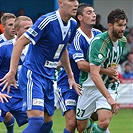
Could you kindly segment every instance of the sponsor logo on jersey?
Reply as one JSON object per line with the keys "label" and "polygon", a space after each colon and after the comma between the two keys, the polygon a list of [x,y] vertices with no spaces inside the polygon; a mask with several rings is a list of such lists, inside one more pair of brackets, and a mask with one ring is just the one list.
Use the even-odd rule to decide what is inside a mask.
{"label": "sponsor logo on jersey", "polygon": [[53,62],[46,60],[45,65],[43,66],[50,68],[57,68],[58,62]]}
{"label": "sponsor logo on jersey", "polygon": [[36,31],[30,28],[29,27],[28,31],[32,36],[36,37],[38,34]]}
{"label": "sponsor logo on jersey", "polygon": [[33,98],[33,105],[40,106],[44,107],[44,100],[35,98],[34,100]]}
{"label": "sponsor logo on jersey", "polygon": [[76,106],[76,101],[72,99],[67,99],[66,101],[65,99],[65,104],[68,105]]}

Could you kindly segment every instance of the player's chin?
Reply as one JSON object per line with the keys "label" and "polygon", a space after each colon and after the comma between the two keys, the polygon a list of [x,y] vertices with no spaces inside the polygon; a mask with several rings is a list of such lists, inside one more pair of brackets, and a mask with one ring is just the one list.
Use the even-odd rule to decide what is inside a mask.
{"label": "player's chin", "polygon": [[119,33],[119,38],[122,38],[124,34],[123,33]]}
{"label": "player's chin", "polygon": [[72,17],[75,17],[77,12],[73,11],[71,14]]}

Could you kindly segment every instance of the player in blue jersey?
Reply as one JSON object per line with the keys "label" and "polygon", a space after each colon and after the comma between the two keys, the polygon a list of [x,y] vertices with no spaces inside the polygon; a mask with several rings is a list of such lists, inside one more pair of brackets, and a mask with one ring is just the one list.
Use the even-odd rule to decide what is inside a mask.
{"label": "player in blue jersey", "polygon": [[[29,17],[23,16],[19,16],[21,17],[16,18],[14,23],[13,25],[17,35],[16,38],[12,39],[13,40],[8,40],[0,44],[0,78],[4,77],[9,70],[10,64],[10,60],[12,52],[13,46],[14,46],[14,42],[33,24],[31,19]],[[1,113],[0,118],[2,122],[7,116],[5,116],[7,112],[10,112],[15,118],[18,124],[18,126],[22,126],[24,124],[28,122],[28,118],[26,112],[22,111],[23,100],[19,88],[15,88],[14,86],[11,86],[11,90],[9,95],[13,98],[8,99],[8,102],[2,103],[0,103],[0,107]],[[21,58],[19,63],[19,67],[21,66],[23,61],[26,54],[27,47],[26,46],[21,55]],[[14,132],[13,130],[11,131],[8,130],[8,133],[12,133]],[[2,93],[6,94],[7,92],[6,90]],[[0,91],[2,90],[2,86],[0,86]]]}
{"label": "player in blue jersey", "polygon": [[[11,13],[4,13],[1,18],[1,21],[4,31],[5,32],[0,35],[0,43],[5,42],[5,41],[13,39],[15,37],[14,22],[16,18],[17,17],[13,14]],[[14,128],[14,118],[10,112],[7,112],[5,117],[4,119],[4,123],[7,129],[7,133],[12,133]]]}
{"label": "player in blue jersey", "polygon": [[19,78],[19,84],[20,88],[23,98],[23,109],[27,111],[28,119],[28,123],[27,127],[23,131],[23,133],[41,133],[43,132],[48,133],[52,126],[52,116],[54,113],[54,96],[53,83],[55,70],[57,66],[59,60],[61,61],[67,73],[70,87],[71,89],[73,85],[80,95],[80,86],[75,82],[72,71],[70,65],[67,50],[67,45],[72,42],[73,38],[75,34],[77,25],[75,20],[71,18],[75,16],[77,11],[78,5],[78,0],[58,0],[59,9],[56,11],[47,14],[40,17],[28,31],[22,36],[18,40],[15,45],[13,51],[11,60],[11,64],[9,73],[1,80],[1,85],[5,84],[3,91],[7,86],[9,90],[11,84],[15,84],[15,75],[17,68],[20,55],[22,50],[24,46],[32,42],[30,46],[23,65],[20,71]]}
{"label": "player in blue jersey", "polygon": [[[72,69],[76,81],[78,84],[79,80],[80,70],[85,70],[83,71],[89,72],[89,63],[84,59],[86,59],[87,51],[91,41],[96,35],[101,33],[102,32],[92,27],[95,23],[96,19],[96,15],[94,9],[91,5],[85,3],[81,3],[78,8],[76,18],[79,25],[79,27],[76,32],[76,34],[72,43],[68,48],[70,61]],[[66,128],[64,129],[64,133],[74,133],[76,126],[76,107],[78,96],[78,95],[74,89],[69,90],[71,89],[69,87],[67,73],[66,75],[65,71],[63,67],[58,77],[57,85],[58,87],[55,92],[57,94],[59,103],[62,109],[63,113],[64,116],[65,114],[66,124]],[[111,68],[110,69],[102,70],[102,72],[103,72],[110,75],[115,72],[115,70]]]}
{"label": "player in blue jersey", "polygon": [[1,21],[4,31],[5,32],[0,35],[0,43],[1,43],[8,40],[13,39],[15,37],[14,22],[16,18],[16,16],[14,14],[10,13],[4,13],[2,17],[1,16]]}
{"label": "player in blue jersey", "polygon": [[[127,17],[125,12],[121,9],[117,8],[118,9],[114,9],[109,13],[108,18],[108,31],[105,32],[96,36],[91,42],[91,44],[89,48],[89,54],[87,57],[87,61],[91,62],[90,63],[90,73],[83,72],[81,73],[80,82],[82,85],[83,93],[82,91],[82,96],[79,96],[77,104],[76,114],[77,122],[77,128],[79,132],[83,132],[86,128],[88,119],[94,111],[97,111],[98,117],[98,124],[94,130],[93,133],[104,133],[107,128],[114,113],[117,113],[119,109],[119,105],[115,100],[117,92],[117,89],[119,85],[119,81],[118,80],[112,83],[110,77],[104,74],[100,75],[100,67],[106,68],[110,66],[111,68],[117,67],[118,64],[121,56],[126,44],[126,39],[123,35],[126,27],[127,21]],[[116,68],[116,74],[118,73]]]}

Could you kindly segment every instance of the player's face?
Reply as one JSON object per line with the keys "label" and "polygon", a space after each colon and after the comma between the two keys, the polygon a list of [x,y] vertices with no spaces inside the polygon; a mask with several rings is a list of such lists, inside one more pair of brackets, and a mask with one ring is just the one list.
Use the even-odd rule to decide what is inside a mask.
{"label": "player's face", "polygon": [[126,22],[127,24],[126,20],[121,20],[117,22],[115,22],[112,26],[112,33],[115,38],[118,39],[122,38],[125,30],[126,28]]}
{"label": "player's face", "polygon": [[15,35],[14,24],[15,19],[13,18],[9,18],[11,19],[8,19],[3,27],[4,29],[4,35],[5,35],[7,39],[11,39],[14,38]]}
{"label": "player's face", "polygon": [[77,12],[78,4],[79,6],[78,0],[61,0],[61,5],[60,5],[64,14],[64,16],[68,18],[73,17],[75,17]]}
{"label": "player's face", "polygon": [[21,21],[18,29],[16,28],[17,37],[19,37],[24,33],[33,25],[32,21],[31,21],[25,20],[27,21]]}
{"label": "player's face", "polygon": [[85,9],[84,7],[83,14],[82,12],[80,23],[83,23],[89,26],[93,27],[94,24],[95,26],[96,19],[96,15],[94,9],[91,7],[86,7]]}

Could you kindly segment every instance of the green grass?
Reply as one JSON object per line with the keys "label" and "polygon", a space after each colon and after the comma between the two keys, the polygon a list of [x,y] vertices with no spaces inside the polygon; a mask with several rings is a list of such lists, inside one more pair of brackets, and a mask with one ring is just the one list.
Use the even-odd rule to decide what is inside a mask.
{"label": "green grass", "polygon": [[[117,115],[116,115],[112,118],[111,123],[109,127],[110,132],[113,133],[133,133],[133,110],[131,109],[120,109]],[[54,133],[62,133],[65,125],[65,120],[63,116],[62,117],[62,113],[61,110],[56,110],[55,113],[54,118],[53,116],[54,126],[53,124]],[[15,133],[21,133],[21,132],[24,128],[26,125],[22,127],[18,127],[15,123]],[[6,130],[4,125],[3,124],[2,122],[0,125],[0,133],[6,133]]]}

